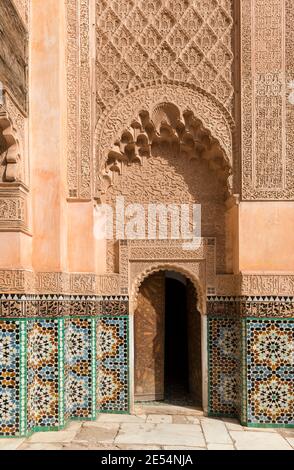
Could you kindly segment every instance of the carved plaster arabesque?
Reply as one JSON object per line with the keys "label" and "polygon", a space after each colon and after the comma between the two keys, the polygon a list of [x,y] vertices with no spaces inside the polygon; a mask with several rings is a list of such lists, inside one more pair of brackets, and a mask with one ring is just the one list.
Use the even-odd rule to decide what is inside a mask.
{"label": "carved plaster arabesque", "polygon": [[98,119],[102,111],[117,100],[116,95],[127,89],[136,87],[149,82],[153,83],[164,78],[198,85],[209,93],[214,94],[231,111],[233,91],[232,78],[232,67],[233,57],[231,36],[233,24],[233,2],[218,0],[211,2],[185,0],[181,2],[171,1],[122,1],[97,0],[96,5],[96,50],[97,110]]}
{"label": "carved plaster arabesque", "polygon": [[[111,205],[115,209],[117,196],[124,196],[126,204],[140,203],[145,208],[145,227],[149,226],[149,204],[176,204],[178,208],[182,204],[189,204],[190,209],[195,204],[202,204],[202,236],[206,237],[212,234],[217,238],[217,246],[218,272],[225,272],[225,247],[226,243],[224,225],[225,202],[230,190],[228,179],[231,172],[231,162],[216,137],[203,127],[200,120],[190,111],[183,111],[171,101],[159,102],[161,90],[156,86],[149,95],[154,102],[150,112],[141,110],[142,100],[138,91],[136,95],[139,119],[135,119],[136,115],[132,116],[130,127],[124,128],[112,148],[107,147],[105,152],[106,160],[99,173],[99,199]],[[227,130],[223,139],[231,149],[231,131],[216,107],[212,106],[209,110],[216,115],[208,117],[208,123],[214,123],[220,136],[222,130]],[[117,245],[112,241],[107,242],[107,272],[118,272],[117,263]],[[201,92],[197,102],[193,89],[191,100],[200,114],[208,113],[205,98],[201,99]],[[173,86],[162,86],[162,91],[174,90]],[[114,118],[114,125],[109,126],[112,133],[114,127],[119,122]],[[179,99],[176,88],[174,99]],[[189,90],[186,94],[184,101],[189,97]],[[100,140],[100,150],[103,144]],[[106,138],[105,144],[110,138]]]}
{"label": "carved plaster arabesque", "polygon": [[140,269],[145,268],[136,278],[133,283],[133,286],[130,295],[130,309],[131,313],[135,312],[137,305],[138,296],[140,287],[144,280],[149,276],[157,272],[166,271],[175,271],[182,274],[191,281],[195,288],[197,293],[197,308],[200,313],[204,315],[206,314],[206,297],[203,291],[203,288],[198,276],[195,274],[194,270],[190,270],[186,263],[174,262],[169,263],[165,262],[160,263],[150,262],[141,265]]}
{"label": "carved plaster arabesque", "polygon": [[229,114],[215,98],[206,94],[201,90],[195,87],[182,84],[165,83],[156,85],[130,92],[129,95],[120,100],[110,113],[106,114],[104,119],[100,121],[96,129],[95,138],[95,145],[97,150],[95,171],[96,183],[95,195],[99,198],[99,191],[101,183],[101,175],[103,174],[111,146],[119,139],[125,128],[131,122],[138,116],[142,109],[148,112],[152,116],[155,109],[162,103],[170,103],[181,111],[190,110],[196,118],[201,116],[201,120],[211,134],[218,142],[224,154],[232,167],[232,129],[234,125],[232,119]]}
{"label": "carved plaster arabesque", "polygon": [[91,41],[90,22],[91,13],[90,8],[90,0],[66,0],[67,22],[67,110],[67,162],[68,190],[70,198],[77,198],[90,199],[92,194],[91,187],[91,161],[92,157],[91,144],[92,135],[91,128],[91,78],[90,65],[91,61],[90,46]]}
{"label": "carved plaster arabesque", "polygon": [[[152,85],[168,82],[178,85],[182,82],[186,86],[199,86],[203,92],[216,97],[216,102],[221,103],[231,116],[233,94],[232,71],[233,53],[232,49],[233,1],[216,0],[203,6],[202,2],[157,2],[118,2],[100,0],[96,2],[96,81],[92,84],[97,93],[96,113],[97,127],[101,126],[111,109],[129,93],[139,87],[146,88]],[[89,199],[91,195],[91,181],[97,187],[97,165],[95,161],[92,174],[91,149],[91,124],[95,105],[90,98],[90,64],[94,57],[91,48],[93,38],[92,29],[93,3],[88,0],[67,0],[67,26],[68,114],[68,186],[70,198]],[[81,47],[81,62],[78,54]],[[81,137],[85,145],[80,146]],[[178,95],[185,90],[178,89]],[[80,127],[80,114],[83,120]]]}
{"label": "carved plaster arabesque", "polygon": [[17,135],[17,131],[13,124],[10,116],[3,106],[0,105],[0,153],[0,165],[1,163],[0,172],[0,182],[16,182],[21,180],[21,175],[20,170],[22,165],[21,158],[20,146]]}
{"label": "carved plaster arabesque", "polygon": [[9,91],[4,88],[0,108],[0,206],[0,231],[19,231],[28,232],[28,216],[27,201],[28,189],[27,185],[28,181],[28,171],[27,152],[25,126],[26,115],[20,109],[11,96]]}
{"label": "carved plaster arabesque", "polygon": [[114,175],[123,173],[123,166],[135,163],[144,166],[144,161],[152,156],[169,155],[192,162],[201,159],[206,160],[211,170],[215,171],[216,177],[222,180],[226,186],[229,194],[231,190],[228,179],[231,173],[231,168],[230,164],[215,138],[212,137],[210,132],[204,128],[201,120],[196,118],[192,112],[184,109],[182,117],[180,110],[174,105],[170,103],[160,103],[153,111],[151,117],[148,111],[141,110],[137,119],[135,119],[125,128],[120,137],[114,144],[109,152],[103,177],[106,183],[106,188],[101,190],[102,194],[107,190],[107,181],[109,185],[115,184]]}
{"label": "carved plaster arabesque", "polygon": [[[205,306],[206,290],[210,289],[215,293],[215,286],[216,278],[215,271],[216,267],[215,262],[215,239],[202,239],[200,245],[197,249],[189,251],[183,248],[182,244],[182,240],[131,240],[122,244],[124,256],[123,261],[120,257],[120,268],[129,278],[124,281],[128,282],[131,301],[133,310],[135,310],[136,300],[140,285],[144,278],[153,272],[168,270],[174,270],[186,275],[194,284],[197,288],[198,296],[198,306],[201,312],[205,314]],[[126,247],[128,247],[128,252],[126,255]],[[122,265],[127,262],[127,266]]]}
{"label": "carved plaster arabesque", "polygon": [[27,221],[28,217],[27,212],[27,198],[28,192],[26,187],[22,185],[17,185],[12,183],[12,184],[7,185],[0,184],[0,231],[22,231],[28,234],[28,228]]}
{"label": "carved plaster arabesque", "polygon": [[293,4],[284,0],[243,0],[241,4],[242,32],[241,30],[242,70],[241,76],[242,88],[242,198],[248,200],[290,200],[294,198],[293,158],[294,154],[292,142],[294,136],[292,131],[294,111],[287,99],[287,79],[294,79],[289,74],[294,73],[292,43],[289,39],[289,31],[293,26]]}
{"label": "carved plaster arabesque", "polygon": [[[0,270],[0,293],[14,294],[21,293],[32,294],[36,293],[43,294],[51,294],[102,295],[119,296],[128,294],[128,292],[121,292],[120,274],[104,275],[96,275],[92,273],[35,272],[27,270],[7,270]],[[283,298],[294,297],[294,273],[277,275],[273,274],[251,274],[250,273],[235,275],[216,275],[215,280],[215,294],[207,293],[210,298],[221,296],[227,299],[242,297],[258,298],[263,297],[270,299],[274,296],[278,296]],[[157,260],[157,265],[168,266],[173,270],[177,270],[176,264],[180,269],[185,269],[185,260],[182,265],[180,260],[175,264],[172,260]],[[136,272],[136,277],[141,275],[142,271]],[[151,265],[156,265],[156,260],[152,260]],[[147,259],[147,267],[149,270],[150,264]],[[127,274],[127,281],[129,284],[129,274]],[[195,275],[195,271],[189,274]],[[95,276],[95,282],[91,282]],[[205,285],[205,277],[203,281],[203,285]],[[127,266],[129,273],[129,266]]]}

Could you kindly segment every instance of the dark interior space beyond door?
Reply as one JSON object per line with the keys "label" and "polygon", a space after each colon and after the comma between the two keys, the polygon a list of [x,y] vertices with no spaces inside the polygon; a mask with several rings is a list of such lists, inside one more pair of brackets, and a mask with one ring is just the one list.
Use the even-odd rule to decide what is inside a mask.
{"label": "dark interior space beyond door", "polygon": [[197,295],[195,288],[192,282],[177,272],[169,271],[163,271],[154,274],[145,279],[140,288],[134,321],[135,359],[135,401],[166,401],[181,404],[186,404],[198,406],[202,405],[201,338],[201,317],[196,307]]}
{"label": "dark interior space beyond door", "polygon": [[165,398],[170,399],[182,396],[188,394],[189,390],[188,344],[187,304],[186,293],[186,283],[168,276],[167,274],[165,282]]}

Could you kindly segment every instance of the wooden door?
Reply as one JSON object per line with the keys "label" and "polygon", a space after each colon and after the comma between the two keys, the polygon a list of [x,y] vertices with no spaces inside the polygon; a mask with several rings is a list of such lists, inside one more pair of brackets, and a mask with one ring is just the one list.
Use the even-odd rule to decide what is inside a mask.
{"label": "wooden door", "polygon": [[202,372],[201,349],[201,316],[196,307],[196,293],[194,285],[188,280],[187,287],[187,298],[188,330],[188,336],[189,378],[189,394],[197,406],[202,406]]}
{"label": "wooden door", "polygon": [[135,362],[135,401],[141,401],[164,400],[164,335],[165,327],[164,323],[165,311],[165,276],[163,272],[159,272],[152,275],[145,279],[140,288],[137,307],[134,317]]}

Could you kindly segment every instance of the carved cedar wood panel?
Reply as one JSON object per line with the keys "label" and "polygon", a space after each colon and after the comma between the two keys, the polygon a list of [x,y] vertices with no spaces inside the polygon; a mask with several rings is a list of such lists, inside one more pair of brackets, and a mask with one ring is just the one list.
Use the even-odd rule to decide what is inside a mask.
{"label": "carved cedar wood panel", "polygon": [[137,307],[134,316],[135,346],[135,400],[159,400],[164,398],[164,325],[165,291],[165,279],[163,271],[152,275],[144,280],[140,288]]}
{"label": "carved cedar wood panel", "polygon": [[202,405],[202,384],[201,343],[201,314],[196,310],[197,300],[197,296],[194,285],[188,279],[187,286],[187,304],[188,326],[188,344],[189,388],[189,392],[191,397],[196,404],[200,406]]}

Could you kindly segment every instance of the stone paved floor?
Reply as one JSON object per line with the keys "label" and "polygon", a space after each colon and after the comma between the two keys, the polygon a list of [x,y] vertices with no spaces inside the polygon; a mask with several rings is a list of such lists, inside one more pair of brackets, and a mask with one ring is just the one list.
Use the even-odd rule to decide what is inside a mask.
{"label": "stone paved floor", "polygon": [[96,422],[71,422],[64,430],[57,432],[39,432],[26,439],[0,439],[0,450],[135,450],[139,449],[146,450],[255,450],[294,450],[294,429],[255,429],[242,427],[235,419],[215,419],[204,417],[203,413],[192,408],[168,405],[161,405],[137,405],[136,414],[131,416],[125,415],[100,415]]}

